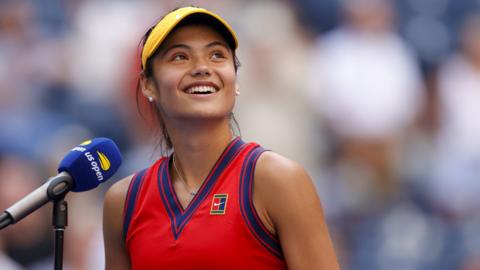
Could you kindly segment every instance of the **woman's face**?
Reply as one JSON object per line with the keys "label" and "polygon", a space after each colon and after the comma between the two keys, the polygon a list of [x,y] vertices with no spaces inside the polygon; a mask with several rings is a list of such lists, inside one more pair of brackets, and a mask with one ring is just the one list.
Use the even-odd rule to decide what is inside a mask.
{"label": "woman's face", "polygon": [[148,79],[146,84],[154,96],[164,121],[168,122],[174,119],[217,119],[226,118],[233,109],[235,98],[236,72],[235,73],[233,54],[225,40],[219,33],[207,26],[201,25],[188,25],[177,29],[171,33],[163,43],[152,62],[153,72],[153,78]]}

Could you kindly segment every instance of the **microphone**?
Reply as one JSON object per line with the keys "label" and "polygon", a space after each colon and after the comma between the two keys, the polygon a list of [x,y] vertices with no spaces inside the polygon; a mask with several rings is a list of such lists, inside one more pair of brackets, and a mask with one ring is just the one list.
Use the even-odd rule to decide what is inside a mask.
{"label": "microphone", "polygon": [[93,189],[113,176],[120,166],[122,161],[122,157],[118,148],[112,140],[107,138],[94,138],[94,139],[86,141],[73,148],[62,160],[58,168],[59,173],[55,176],[50,178],[41,186],[4,211],[0,216],[0,230],[9,225],[16,223],[48,202],[57,200],[64,197],[69,191],[77,192],[81,192]]}

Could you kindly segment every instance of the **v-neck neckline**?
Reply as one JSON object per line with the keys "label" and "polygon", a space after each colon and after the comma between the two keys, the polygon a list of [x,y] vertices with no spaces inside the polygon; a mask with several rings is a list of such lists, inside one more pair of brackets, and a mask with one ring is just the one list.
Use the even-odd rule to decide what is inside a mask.
{"label": "v-neck neckline", "polygon": [[173,187],[169,171],[169,165],[173,157],[173,153],[161,164],[158,173],[158,183],[160,192],[160,196],[165,206],[171,221],[172,229],[175,238],[176,240],[184,227],[188,222],[195,211],[210,193],[218,178],[245,144],[239,137],[237,137],[229,143],[212,168],[200,187],[196,194],[185,208],[183,208]]}

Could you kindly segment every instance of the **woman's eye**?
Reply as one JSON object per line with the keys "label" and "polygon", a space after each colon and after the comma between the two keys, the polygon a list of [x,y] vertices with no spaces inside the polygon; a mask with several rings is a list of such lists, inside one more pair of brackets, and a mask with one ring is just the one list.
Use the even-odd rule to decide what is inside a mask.
{"label": "woman's eye", "polygon": [[172,59],[173,61],[177,61],[186,60],[187,58],[185,55],[181,54],[176,54],[178,55],[174,55]]}
{"label": "woman's eye", "polygon": [[220,52],[214,52],[212,55],[212,59],[221,59],[225,58],[224,54]]}

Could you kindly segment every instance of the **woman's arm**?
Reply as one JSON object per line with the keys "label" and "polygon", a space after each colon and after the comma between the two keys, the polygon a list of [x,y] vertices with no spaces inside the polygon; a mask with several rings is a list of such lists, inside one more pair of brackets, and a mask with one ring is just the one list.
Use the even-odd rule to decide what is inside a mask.
{"label": "woman's arm", "polygon": [[123,212],[126,195],[131,178],[131,176],[119,181],[110,187],[105,196],[103,216],[103,228],[105,251],[105,270],[117,270],[130,269],[130,263],[123,237]]}
{"label": "woman's arm", "polygon": [[324,217],[322,208],[314,186],[309,176],[302,166],[273,152],[265,152],[259,158],[256,168],[253,200],[259,214],[266,227],[278,235],[289,270],[298,270],[302,269],[309,270],[340,270]]}

